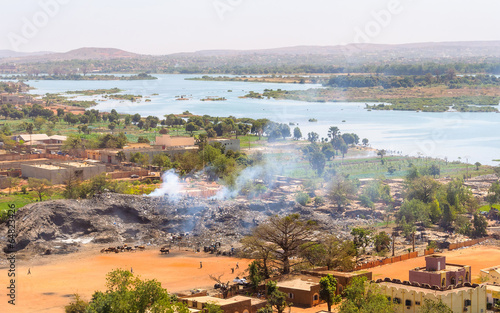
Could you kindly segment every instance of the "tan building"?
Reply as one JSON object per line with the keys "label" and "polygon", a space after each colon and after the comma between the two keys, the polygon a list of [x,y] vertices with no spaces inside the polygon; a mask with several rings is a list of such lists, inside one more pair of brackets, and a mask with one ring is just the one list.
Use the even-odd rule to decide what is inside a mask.
{"label": "tan building", "polygon": [[426,265],[425,267],[418,267],[409,271],[409,282],[417,282],[420,284],[427,284],[431,286],[446,287],[464,283],[471,283],[471,267],[467,265],[462,265],[446,263],[446,259],[445,256],[433,254],[425,257]]}
{"label": "tan building", "polygon": [[81,180],[87,180],[102,173],[106,172],[106,166],[98,163],[82,162],[62,162],[64,163],[42,164],[21,164],[21,168],[22,176],[29,178],[47,179],[49,181],[54,184],[61,184],[71,176]]}
{"label": "tan building", "polygon": [[165,135],[157,136],[156,139],[155,145],[159,146],[170,147],[175,147],[194,146],[195,142],[194,137],[171,137],[170,135],[164,134]]}
{"label": "tan building", "polygon": [[484,276],[486,282],[493,284],[500,285],[500,266],[497,266],[493,267],[479,270],[481,271],[481,275]]}
{"label": "tan building", "polygon": [[462,285],[450,286],[446,288],[441,288],[436,286],[432,287],[428,285],[421,285],[418,283],[401,282],[398,280],[391,280],[387,278],[383,281],[378,279],[376,283],[380,286],[381,290],[395,306],[395,312],[400,313],[418,313],[421,307],[426,299],[436,301],[440,300],[455,312],[485,313],[487,305],[486,298],[486,286],[482,286],[475,284],[466,283]]}
{"label": "tan building", "polygon": [[24,105],[32,102],[32,98],[30,95],[24,94],[13,94],[3,93],[1,94],[0,95],[0,104],[1,104]]}
{"label": "tan building", "polygon": [[364,270],[355,271],[351,272],[343,272],[327,270],[327,268],[323,269],[319,268],[309,271],[303,271],[300,273],[307,275],[311,275],[317,277],[323,277],[329,274],[333,276],[337,280],[336,294],[341,294],[346,286],[351,283],[352,280],[356,277],[366,277],[367,281],[372,281],[372,272]]}
{"label": "tan building", "polygon": [[305,278],[303,279],[298,279],[287,281],[277,282],[277,286],[279,291],[284,292],[287,296],[286,302],[293,303],[294,306],[299,306],[312,307],[319,304],[321,301],[319,295],[320,286],[317,279],[311,278]]}
{"label": "tan building", "polygon": [[215,304],[220,306],[224,313],[256,313],[258,309],[265,306],[268,301],[256,298],[241,296],[237,296],[226,299],[219,298],[210,296],[201,296],[199,297],[189,297],[181,298],[181,301],[187,305],[191,309],[201,310],[205,308],[206,304],[209,303]]}
{"label": "tan building", "polygon": [[497,303],[500,303],[500,286],[487,283],[483,285],[486,287],[487,301],[488,306],[492,306]]}
{"label": "tan building", "polygon": [[222,144],[223,147],[225,147],[225,151],[231,150],[236,151],[240,151],[240,140],[238,139],[230,139],[220,138],[216,138],[214,139],[210,139],[209,142],[210,143],[218,142]]}

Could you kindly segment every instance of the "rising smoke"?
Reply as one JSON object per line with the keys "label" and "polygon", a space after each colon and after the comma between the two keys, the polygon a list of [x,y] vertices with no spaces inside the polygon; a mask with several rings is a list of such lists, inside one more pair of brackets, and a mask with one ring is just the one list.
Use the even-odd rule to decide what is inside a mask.
{"label": "rising smoke", "polygon": [[163,173],[162,178],[162,183],[159,189],[156,190],[149,194],[149,196],[158,197],[163,197],[168,199],[168,200],[176,202],[180,200],[183,187],[180,183],[180,178],[173,168]]}

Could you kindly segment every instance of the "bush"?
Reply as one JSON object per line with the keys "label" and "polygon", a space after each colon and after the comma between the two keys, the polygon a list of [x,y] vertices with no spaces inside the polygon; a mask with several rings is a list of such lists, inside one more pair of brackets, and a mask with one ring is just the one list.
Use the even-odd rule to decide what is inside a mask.
{"label": "bush", "polygon": [[320,196],[316,196],[314,199],[314,204],[317,205],[321,205],[325,203],[324,198]]}
{"label": "bush", "polygon": [[308,204],[311,200],[308,194],[304,192],[300,192],[296,195],[295,199],[298,203],[304,206]]}
{"label": "bush", "polygon": [[72,301],[69,305],[65,306],[65,312],[68,313],[84,313],[88,307],[89,305],[86,301],[82,300],[78,294],[76,294],[74,295],[75,299],[73,303]]}
{"label": "bush", "polygon": [[359,198],[361,205],[368,208],[372,208],[374,204],[371,200],[367,195],[362,194]]}

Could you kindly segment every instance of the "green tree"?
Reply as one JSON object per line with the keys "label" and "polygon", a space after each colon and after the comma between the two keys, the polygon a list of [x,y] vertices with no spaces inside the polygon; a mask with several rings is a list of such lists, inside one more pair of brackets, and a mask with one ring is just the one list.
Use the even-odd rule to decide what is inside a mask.
{"label": "green tree", "polygon": [[151,163],[156,166],[162,167],[161,168],[162,170],[172,168],[172,163],[168,155],[164,154],[156,154],[158,155],[154,155],[154,156]]}
{"label": "green tree", "polygon": [[297,193],[295,197],[295,201],[303,206],[306,206],[311,200],[308,194],[307,193],[300,191],[302,192]]}
{"label": "green tree", "polygon": [[384,164],[384,157],[387,153],[386,150],[382,149],[383,150],[378,150],[377,153],[377,155],[381,157],[381,163]]}
{"label": "green tree", "polygon": [[345,299],[338,312],[341,313],[381,313],[394,312],[394,308],[386,296],[381,293],[379,287],[375,284],[366,284],[366,277],[355,277],[351,282],[344,290]]}
{"label": "green tree", "polygon": [[329,187],[328,196],[332,201],[336,202],[339,210],[344,206],[349,203],[349,198],[355,195],[357,189],[354,183],[350,180],[340,175],[336,175],[333,179]]}
{"label": "green tree", "polygon": [[418,312],[421,313],[453,313],[452,309],[450,308],[440,300],[436,301],[428,299],[424,299],[424,302]]}
{"label": "green tree", "polygon": [[260,275],[259,266],[259,262],[257,261],[252,261],[254,262],[250,263],[248,268],[249,274],[248,278],[251,283],[254,290],[255,291],[257,291],[259,285],[262,280],[262,276]]}
{"label": "green tree", "polygon": [[293,132],[293,136],[295,140],[300,140],[298,139],[302,138],[302,134],[300,129],[299,127],[295,127]]}
{"label": "green tree", "polygon": [[34,126],[37,130],[41,130],[41,129],[46,122],[46,119],[42,117],[36,117],[34,120]]}
{"label": "green tree", "polygon": [[65,312],[68,313],[85,313],[89,305],[89,303],[81,299],[80,295],[78,294],[74,294],[75,300],[65,307]]}
{"label": "green tree", "polygon": [[204,310],[206,313],[223,313],[224,311],[220,306],[216,304],[211,302],[207,302],[205,305]]}
{"label": "green tree", "polygon": [[381,232],[374,236],[374,242],[375,250],[378,252],[386,251],[390,250],[391,239],[389,235],[384,231]]}
{"label": "green tree", "polygon": [[286,307],[290,305],[286,301],[286,294],[283,292],[279,291],[277,285],[275,281],[270,281],[266,284],[267,294],[267,299],[269,304],[279,313],[283,313]]}
{"label": "green tree", "polygon": [[317,142],[319,138],[319,134],[318,134],[314,132],[310,132],[309,134],[308,132],[308,141],[310,141],[312,143]]}
{"label": "green tree", "polygon": [[195,125],[197,124],[195,124],[191,122],[192,123],[187,123],[185,126],[185,130],[186,132],[190,132],[192,135],[194,131],[198,130],[198,126]]}
{"label": "green tree", "polygon": [[319,152],[315,152],[309,157],[309,161],[311,166],[313,170],[315,170],[318,176],[321,176],[323,172],[325,167],[326,161],[325,155],[322,152],[318,151]]}
{"label": "green tree", "polygon": [[367,138],[363,138],[365,139],[362,139],[362,144],[365,146],[367,146],[369,142],[369,140]]}
{"label": "green tree", "polygon": [[149,163],[149,155],[144,153],[144,154],[140,152],[135,152],[137,153],[131,153],[130,156],[130,162],[142,165],[143,166],[147,166]]}
{"label": "green tree", "polygon": [[7,182],[7,186],[9,189],[9,195],[11,194],[12,188],[16,187],[20,182],[20,178],[16,177],[14,177],[8,176],[6,182]]}
{"label": "green tree", "polygon": [[492,208],[494,204],[500,202],[500,183],[498,182],[493,182],[488,191],[488,193],[485,199],[490,204],[490,208]]}
{"label": "green tree", "polygon": [[327,266],[329,270],[352,271],[356,264],[355,260],[356,250],[352,241],[348,240],[341,240],[333,235],[329,235],[320,240],[321,241],[313,245],[307,244],[301,247],[300,257],[308,261],[313,266]]}
{"label": "green tree", "polygon": [[478,238],[483,237],[487,235],[487,229],[488,223],[485,217],[482,215],[476,212],[474,215],[473,224],[473,233],[472,233],[475,238]]}
{"label": "green tree", "polygon": [[314,227],[314,223],[302,220],[299,214],[292,214],[284,217],[274,216],[269,218],[267,222],[261,224],[254,229],[253,236],[260,241],[268,242],[273,245],[267,247],[272,250],[274,257],[281,265],[281,271],[284,275],[289,273],[293,265],[289,262],[291,258],[298,255],[300,248],[304,243],[311,242],[312,230]]}
{"label": "green tree", "polygon": [[50,182],[46,179],[28,178],[28,187],[34,191],[35,191],[38,197],[39,197],[39,201],[42,201],[43,196],[49,196],[52,192],[52,183]]}
{"label": "green tree", "polygon": [[372,238],[371,237],[372,231],[364,228],[358,227],[359,228],[354,228],[351,230],[351,234],[354,238],[353,241],[356,248],[356,250],[362,249],[362,254],[366,254],[366,247],[372,242]]}
{"label": "green tree", "polygon": [[474,164],[476,167],[476,171],[478,171],[480,166],[483,165],[479,162],[477,162]]}
{"label": "green tree", "polygon": [[94,292],[87,311],[100,313],[111,312],[131,312],[144,313],[148,312],[155,313],[166,312],[189,313],[188,309],[185,305],[178,301],[176,297],[168,294],[166,289],[161,287],[161,283],[155,280],[142,280],[134,276],[129,271],[118,269],[107,274],[106,283],[107,290],[105,292],[99,291]]}
{"label": "green tree", "polygon": [[434,178],[440,175],[440,170],[439,166],[438,166],[434,164],[429,167],[429,174],[433,176]]}
{"label": "green tree", "polygon": [[319,295],[320,295],[320,299],[326,302],[327,303],[328,311],[331,312],[331,307],[332,305],[340,303],[341,299],[341,295],[336,295],[337,280],[330,274],[328,274],[328,275],[321,278],[319,282],[320,286],[320,290]]}
{"label": "green tree", "polygon": [[138,138],[137,142],[140,143],[150,143],[150,140],[144,136],[138,136]]}
{"label": "green tree", "polygon": [[417,199],[425,203],[430,203],[436,198],[436,194],[441,186],[439,182],[436,181],[432,178],[428,176],[422,176],[414,179],[410,181],[407,185],[406,194],[406,198],[410,200],[413,199]]}

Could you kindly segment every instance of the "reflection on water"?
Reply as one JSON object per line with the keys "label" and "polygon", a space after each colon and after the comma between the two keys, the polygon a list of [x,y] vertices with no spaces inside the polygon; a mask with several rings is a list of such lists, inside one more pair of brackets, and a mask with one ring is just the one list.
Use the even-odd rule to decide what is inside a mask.
{"label": "reflection on water", "polygon": [[[161,117],[166,114],[188,111],[201,115],[265,118],[284,123],[294,123],[301,129],[303,136],[312,131],[319,133],[320,137],[326,137],[328,128],[333,125],[339,127],[342,132],[355,132],[362,138],[368,138],[373,147],[399,151],[404,154],[448,158],[449,160],[466,159],[473,163],[478,161],[484,164],[497,164],[491,160],[500,158],[500,114],[492,113],[460,113],[456,112],[436,113],[423,113],[400,111],[368,111],[364,109],[364,103],[310,103],[301,101],[244,99],[239,98],[250,91],[261,92],[266,89],[302,90],[321,87],[318,85],[195,81],[183,80],[187,77],[195,77],[200,75],[157,75],[159,80],[137,81],[32,81],[28,83],[38,89],[30,92],[37,94],[56,93],[71,90],[97,89],[118,87],[127,94],[142,95],[150,98],[152,102],[145,102],[145,98],[139,103],[114,100],[100,102],[96,108],[103,111],[109,111],[113,108],[122,113],[139,113],[144,116],[153,115]],[[227,101],[199,101],[208,96],[226,97]],[[185,96],[191,99],[186,101],[175,101],[176,96]],[[318,119],[313,124],[307,121],[312,118]]]}

